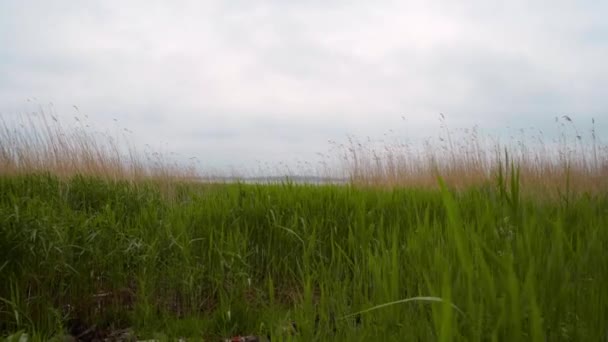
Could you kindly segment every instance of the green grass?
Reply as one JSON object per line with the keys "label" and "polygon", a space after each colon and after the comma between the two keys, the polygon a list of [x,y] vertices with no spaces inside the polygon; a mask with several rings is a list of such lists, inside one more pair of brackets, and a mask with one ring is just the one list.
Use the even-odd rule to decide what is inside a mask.
{"label": "green grass", "polygon": [[48,340],[79,324],[101,331],[132,327],[139,337],[167,339],[180,336],[215,341],[222,337],[251,334],[270,335],[273,341],[354,340],[488,341],[555,340],[599,341],[608,339],[608,194],[567,193],[557,198],[521,195],[514,168],[510,176],[500,175],[496,183],[456,192],[448,190],[439,179],[440,190],[391,189],[387,190],[357,188],[351,186],[174,184],[170,196],[164,187],[153,182],[121,182],[82,177],[61,179],[47,174],[0,176],[0,336],[26,330],[34,340]]}

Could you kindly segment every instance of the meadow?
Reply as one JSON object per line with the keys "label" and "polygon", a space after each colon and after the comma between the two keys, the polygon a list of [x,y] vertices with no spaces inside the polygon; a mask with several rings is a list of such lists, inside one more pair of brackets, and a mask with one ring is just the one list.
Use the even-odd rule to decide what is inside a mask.
{"label": "meadow", "polygon": [[[430,169],[412,168],[412,160],[394,150],[380,162],[374,153],[363,154],[356,143],[344,152],[350,183],[339,185],[306,185],[285,181],[278,184],[221,183],[192,181],[192,171],[164,164],[122,158],[121,151],[78,131],[71,135],[48,120],[24,133],[5,124],[0,133],[0,280],[0,336],[17,339],[26,332],[30,340],[65,340],[67,333],[78,340],[137,339],[218,341],[231,336],[253,335],[271,341],[408,341],[509,341],[608,340],[608,194],[605,181],[608,160],[601,147],[591,147],[592,154],[571,154],[578,159],[527,160],[508,149],[499,149],[486,163],[467,162],[470,154],[451,152],[453,163],[437,164],[438,158],[420,156],[417,163]],[[467,174],[477,170],[476,177],[463,177]]]}

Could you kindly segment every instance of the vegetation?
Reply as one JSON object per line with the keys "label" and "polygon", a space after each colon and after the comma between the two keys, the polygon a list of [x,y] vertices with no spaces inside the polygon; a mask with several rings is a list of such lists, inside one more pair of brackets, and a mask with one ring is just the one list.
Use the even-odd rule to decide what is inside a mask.
{"label": "vegetation", "polygon": [[420,339],[425,340],[600,340],[606,337],[608,316],[608,257],[608,195],[569,195],[554,201],[520,198],[517,177],[465,191],[451,192],[443,184],[439,191],[396,189],[389,190],[359,189],[351,186],[261,185],[177,185],[170,199],[152,182],[133,183],[78,176],[63,180],[49,174],[0,177],[0,264],[1,330],[6,333],[22,329],[44,339],[81,326],[96,326],[98,331],[132,327],[143,338],[157,334],[215,339],[221,336],[252,333],[304,340]]}
{"label": "vegetation", "polygon": [[[345,340],[474,340],[571,340],[596,341],[608,339],[608,256],[608,191],[601,177],[608,170],[605,150],[598,146],[556,158],[526,159],[509,148],[479,165],[463,156],[443,164],[431,154],[414,169],[406,154],[375,155],[373,150],[352,141],[344,159],[352,182],[346,185],[246,184],[219,184],[192,182],[192,173],[155,159],[150,161],[79,131],[64,131],[60,125],[45,120],[18,131],[5,122],[0,139],[0,337],[25,331],[32,340],[62,339],[67,333],[81,340],[110,338],[129,327],[138,338],[211,340],[250,334],[281,341]],[[458,182],[467,172],[480,171],[474,181]],[[535,185],[545,175],[545,182]]]}
{"label": "vegetation", "polygon": [[37,172],[48,172],[61,177],[69,177],[75,175],[85,175],[114,180],[120,179],[135,180],[153,178],[157,180],[190,179],[197,176],[193,164],[187,165],[180,164],[171,159],[168,155],[149,150],[141,151],[131,144],[126,133],[132,132],[128,129],[115,126],[117,132],[97,131],[90,124],[86,115],[79,114],[74,117],[75,125],[67,125],[58,118],[52,107],[46,110],[41,110],[25,115],[0,117],[0,174],[6,175]]}
{"label": "vegetation", "polygon": [[498,136],[484,135],[479,128],[449,129],[445,116],[441,113],[439,135],[427,139],[421,144],[416,144],[399,135],[389,135],[378,141],[350,137],[347,144],[333,143],[335,150],[339,152],[351,180],[358,185],[377,187],[436,187],[438,173],[449,184],[460,189],[479,185],[492,180],[504,162],[518,164],[523,191],[537,193],[551,192],[554,196],[558,188],[562,191],[591,192],[608,190],[608,146],[602,143],[596,131],[596,119],[591,119],[591,128],[586,131],[579,128],[569,116],[555,117],[555,130],[548,132],[532,127],[511,132],[510,138],[503,141]]}

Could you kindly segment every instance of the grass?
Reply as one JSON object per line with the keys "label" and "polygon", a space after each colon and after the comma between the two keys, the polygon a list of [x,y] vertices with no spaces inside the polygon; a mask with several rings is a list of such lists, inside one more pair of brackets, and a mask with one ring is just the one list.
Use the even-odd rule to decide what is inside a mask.
{"label": "grass", "polygon": [[131,326],[141,338],[184,336],[215,341],[224,336],[252,334],[297,340],[606,340],[608,315],[608,257],[608,195],[575,194],[559,199],[520,198],[516,174],[510,183],[489,184],[456,192],[441,183],[440,190],[400,189],[378,190],[349,186],[176,184],[173,197],[165,196],[157,183],[117,181],[79,176],[63,179],[50,174],[8,175],[0,178],[0,296],[0,330],[5,334],[22,330],[43,341],[80,326],[95,326],[98,333]]}
{"label": "grass", "polygon": [[598,341],[608,339],[608,257],[608,152],[591,129],[591,143],[586,144],[569,117],[561,119],[560,127],[573,129],[577,137],[571,141],[563,134],[554,146],[529,147],[524,141],[514,145],[485,144],[477,135],[461,143],[442,121],[443,146],[425,145],[425,150],[414,152],[406,145],[385,145],[381,154],[373,146],[351,139],[349,145],[335,146],[344,164],[340,172],[351,177],[346,185],[248,184],[216,184],[191,181],[199,175],[156,154],[142,153],[109,135],[92,134],[79,118],[75,127],[66,128],[53,115],[41,113],[18,125],[3,120],[0,129],[0,335],[16,341],[23,332],[33,341],[61,340],[68,333],[82,340],[109,338],[128,328],[139,338],[207,340],[216,341],[229,336],[254,334],[281,341],[344,340],[536,341],[571,340]]}
{"label": "grass", "polygon": [[132,132],[128,129],[116,126],[117,132],[99,131],[92,128],[87,115],[77,112],[72,125],[68,125],[59,119],[52,106],[45,110],[42,106],[38,112],[33,112],[26,115],[0,117],[0,173],[5,175],[38,172],[49,172],[61,177],[70,177],[76,175],[85,175],[114,180],[129,180],[154,179],[158,181],[166,181],[190,179],[199,176],[194,169],[194,162],[188,165],[180,164],[173,160],[170,155],[146,150],[142,151],[131,144],[127,134]]}
{"label": "grass", "polygon": [[350,136],[346,144],[332,143],[333,149],[342,161],[342,169],[354,183],[361,186],[382,187],[435,187],[437,175],[441,175],[447,183],[460,189],[479,185],[492,180],[505,163],[519,165],[520,179],[525,192],[534,194],[547,193],[557,196],[564,191],[592,192],[608,190],[608,147],[601,140],[595,128],[596,122],[592,118],[590,129],[581,131],[570,116],[555,117],[555,131],[545,128],[548,132],[532,127],[516,130],[509,139],[501,141],[497,136],[485,135],[476,127],[469,129],[450,129],[442,113],[440,117],[440,127],[438,136],[425,139],[423,143],[416,144],[399,135],[388,135],[377,141],[368,138],[364,140]]}

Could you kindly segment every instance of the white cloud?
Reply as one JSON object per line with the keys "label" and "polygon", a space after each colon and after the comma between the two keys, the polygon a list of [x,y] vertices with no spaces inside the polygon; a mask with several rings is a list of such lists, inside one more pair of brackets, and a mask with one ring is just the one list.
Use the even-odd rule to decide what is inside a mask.
{"label": "white cloud", "polygon": [[476,1],[455,3],[446,1],[374,2],[318,1],[299,3],[277,1],[255,2],[191,1],[159,2],[142,1],[52,2],[30,0],[0,4],[0,76],[0,112],[15,112],[29,96],[44,102],[53,101],[61,112],[75,104],[100,123],[115,117],[136,132],[138,142],[166,141],[173,147],[220,167],[230,161],[247,164],[256,159],[278,161],[298,156],[313,157],[315,152],[324,151],[328,138],[341,139],[347,133],[374,136],[401,123],[400,116],[406,114],[410,135],[433,135],[438,112],[443,112],[459,126],[495,127],[527,120],[522,126],[547,124],[556,115],[568,113],[583,120],[606,117],[608,101],[603,94],[608,78],[608,26],[605,22],[606,5],[581,2]]}

